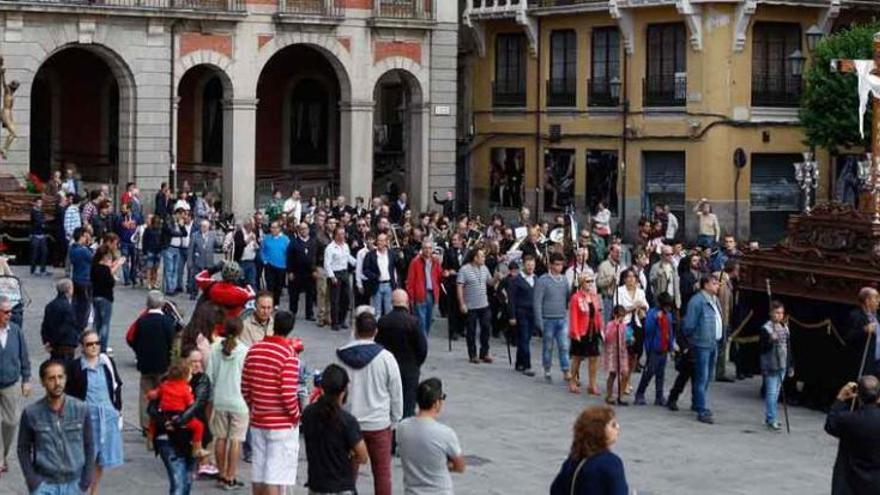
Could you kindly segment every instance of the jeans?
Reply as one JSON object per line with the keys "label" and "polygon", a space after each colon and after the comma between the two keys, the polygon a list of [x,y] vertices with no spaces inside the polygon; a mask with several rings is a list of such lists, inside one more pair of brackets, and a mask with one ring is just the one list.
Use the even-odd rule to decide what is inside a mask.
{"label": "jeans", "polygon": [[693,405],[700,417],[712,414],[707,406],[708,398],[708,389],[710,381],[714,378],[716,362],[717,347],[705,348],[694,347],[692,351],[694,354],[694,374],[692,382]]}
{"label": "jeans", "polygon": [[131,243],[120,243],[120,254],[126,258],[126,262],[124,263],[122,268],[123,272],[123,281],[125,285],[133,284],[136,273],[136,247]]}
{"label": "jeans", "polygon": [[177,271],[180,258],[180,249],[173,247],[169,247],[162,251],[163,265],[164,288],[165,294],[172,295],[176,291],[178,278]]}
{"label": "jeans", "polygon": [[520,370],[526,370],[531,369],[530,342],[534,326],[534,313],[531,311],[517,311],[515,316],[517,325],[517,348],[515,369]]}
{"label": "jeans", "polygon": [[491,330],[491,313],[489,307],[475,309],[469,308],[466,315],[467,327],[467,332],[466,337],[469,359],[477,358],[476,339],[477,326],[479,323],[480,329],[480,345],[479,358],[485,358],[489,352],[489,338]]}
{"label": "jeans", "polygon": [[48,258],[48,249],[47,236],[44,234],[32,234],[30,238],[31,251],[30,255],[31,259],[31,264],[30,273],[35,274],[38,265],[40,268],[40,273],[46,273],[46,266]]}
{"label": "jeans", "polygon": [[662,404],[663,402],[665,370],[667,359],[667,354],[662,352],[654,351],[647,352],[647,361],[636,392],[636,399],[643,399],[647,388],[652,378],[656,378],[655,385],[655,403]]}
{"label": "jeans", "polygon": [[378,284],[377,291],[371,296],[371,305],[374,309],[376,318],[380,318],[391,311],[391,296],[392,290],[390,282],[383,282]]}
{"label": "jeans", "polygon": [[94,327],[97,331],[99,335],[101,347],[101,352],[106,352],[108,347],[109,340],[110,322],[112,314],[112,310],[113,302],[102,297],[96,297],[93,302],[94,314]]}
{"label": "jeans", "polygon": [[602,296],[603,314],[602,313],[603,320],[603,325],[607,326],[607,324],[613,317],[614,298]]}
{"label": "jeans", "polygon": [[74,283],[74,292],[72,302],[77,328],[80,331],[88,326],[89,315],[92,305],[92,288],[90,283]]}
{"label": "jeans", "polygon": [[765,388],[765,422],[769,424],[777,422],[777,414],[778,400],[782,384],[785,377],[785,370],[768,371],[763,373]]}
{"label": "jeans", "polygon": [[552,357],[554,342],[555,342],[559,358],[560,367],[563,372],[568,372],[570,368],[569,357],[569,339],[565,319],[543,319],[542,362],[545,372],[550,372],[552,365]]}
{"label": "jeans", "polygon": [[[414,312],[419,319],[420,327],[426,336],[429,335],[433,318],[433,308],[434,304],[432,292],[427,292],[425,302],[414,304]],[[379,316],[377,312],[377,317]]]}
{"label": "jeans", "polygon": [[256,266],[254,260],[243,260],[239,263],[242,270],[245,281],[253,288],[256,290]]}
{"label": "jeans", "polygon": [[[177,259],[176,276],[177,276],[176,283],[176,290],[183,290],[189,287],[184,287],[184,274],[188,266],[187,259],[187,249],[180,248]],[[189,286],[189,276],[186,281]]]}
{"label": "jeans", "polygon": [[73,481],[66,483],[50,483],[43,481],[31,495],[80,495],[83,493],[80,489],[77,481]]}
{"label": "jeans", "polygon": [[176,452],[172,444],[166,439],[158,439],[156,443],[157,452],[162,460],[167,472],[169,483],[169,495],[189,495],[192,482],[192,472],[195,465],[194,459],[189,456],[181,456]]}
{"label": "jeans", "polygon": [[714,236],[708,235],[698,235],[697,241],[697,245],[704,248],[706,247],[710,247],[714,246],[715,242]]}

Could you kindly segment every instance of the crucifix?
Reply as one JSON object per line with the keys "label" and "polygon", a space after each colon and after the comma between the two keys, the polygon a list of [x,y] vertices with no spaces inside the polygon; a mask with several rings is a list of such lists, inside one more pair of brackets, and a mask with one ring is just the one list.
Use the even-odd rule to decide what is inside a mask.
{"label": "crucifix", "polygon": [[[860,210],[873,213],[873,222],[880,224],[880,31],[873,36],[873,60],[832,60],[831,64],[832,72],[849,73],[856,73],[859,78],[859,87],[860,99],[867,98],[873,93],[872,109],[873,113],[871,128],[872,132],[870,157],[872,162],[869,166],[871,170],[871,178],[867,185],[869,197],[867,201],[860,199]],[[864,114],[864,103],[860,103],[860,130],[863,126]]]}

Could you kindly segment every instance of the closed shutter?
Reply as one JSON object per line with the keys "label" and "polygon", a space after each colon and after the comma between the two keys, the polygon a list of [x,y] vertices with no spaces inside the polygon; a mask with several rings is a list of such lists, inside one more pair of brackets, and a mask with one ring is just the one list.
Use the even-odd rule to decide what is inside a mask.
{"label": "closed shutter", "polygon": [[684,152],[659,152],[647,151],[643,153],[644,173],[644,183],[643,214],[649,217],[652,213],[654,205],[659,203],[668,204],[672,212],[678,219],[681,226],[685,225],[685,164],[686,156]]}
{"label": "closed shutter", "polygon": [[803,160],[800,154],[753,154],[751,158],[750,215],[751,238],[765,244],[774,244],[784,237],[789,216],[800,211],[800,191],[795,180],[793,163]]}

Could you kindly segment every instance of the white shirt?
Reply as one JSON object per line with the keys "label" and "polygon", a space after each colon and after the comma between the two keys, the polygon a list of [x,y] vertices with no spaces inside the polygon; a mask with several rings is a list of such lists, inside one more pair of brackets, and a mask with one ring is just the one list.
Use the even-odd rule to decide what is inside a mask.
{"label": "white shirt", "polygon": [[706,296],[710,303],[710,306],[713,308],[715,316],[715,340],[720,341],[723,335],[723,324],[718,300],[716,296],[712,296],[707,293]]}
{"label": "white shirt", "polygon": [[379,282],[390,282],[389,257],[389,252],[387,248],[383,251],[376,250],[377,259],[377,263],[379,270]]}
{"label": "white shirt", "polygon": [[534,287],[535,283],[535,277],[534,273],[531,275],[526,275],[524,272],[519,275],[524,279],[525,279],[528,284],[532,287]]}
{"label": "white shirt", "polygon": [[5,328],[0,328],[0,347],[5,348],[6,347],[9,333],[8,328],[8,324]]}
{"label": "white shirt", "polygon": [[298,224],[301,220],[302,212],[302,203],[300,200],[296,200],[292,198],[288,198],[283,205],[283,213],[289,217],[293,218]]}
{"label": "white shirt", "polygon": [[[630,297],[630,293],[624,284],[618,287],[617,304],[621,305],[628,311],[632,310],[637,304],[642,307],[648,307],[648,305],[644,290],[639,287],[636,288],[634,297]],[[630,323],[632,319],[633,313],[627,313],[624,320],[626,324]]]}
{"label": "white shirt", "polygon": [[368,247],[364,247],[359,250],[357,254],[356,265],[355,280],[358,288],[361,289],[363,288],[363,282],[365,278],[363,274],[363,264],[365,257],[369,252]]}
{"label": "white shirt", "polygon": [[341,245],[334,241],[329,244],[325,249],[324,258],[324,268],[327,273],[328,278],[335,279],[335,272],[347,270],[349,265],[357,266],[357,260],[350,255],[350,250],[348,244],[342,243]]}
{"label": "white shirt", "polygon": [[666,235],[665,236],[667,240],[672,240],[675,238],[679,225],[678,219],[675,215],[670,212],[668,214]]}

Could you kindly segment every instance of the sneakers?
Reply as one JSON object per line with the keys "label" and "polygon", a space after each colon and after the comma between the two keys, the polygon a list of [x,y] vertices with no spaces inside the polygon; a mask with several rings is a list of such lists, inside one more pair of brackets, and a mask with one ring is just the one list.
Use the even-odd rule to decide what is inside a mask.
{"label": "sneakers", "polygon": [[766,428],[771,431],[776,432],[781,432],[782,428],[781,424],[777,421],[771,421],[773,422],[769,422],[765,423]]}
{"label": "sneakers", "polygon": [[544,374],[544,378],[545,382],[550,383],[552,383],[552,376],[550,371],[549,370],[545,370]]}
{"label": "sneakers", "polygon": [[523,371],[522,369],[522,374],[529,377],[533,377],[535,376],[535,372],[533,370],[529,369],[524,369]]}
{"label": "sneakers", "polygon": [[644,397],[639,397],[637,396],[634,401],[634,405],[639,406],[647,405],[645,400]]}
{"label": "sneakers", "polygon": [[697,419],[699,422],[707,424],[714,424],[714,420],[713,415],[709,414],[698,415]]}

